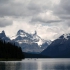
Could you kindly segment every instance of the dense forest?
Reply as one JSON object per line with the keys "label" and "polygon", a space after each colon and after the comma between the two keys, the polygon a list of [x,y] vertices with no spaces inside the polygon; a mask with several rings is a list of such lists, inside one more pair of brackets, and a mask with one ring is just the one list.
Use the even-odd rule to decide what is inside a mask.
{"label": "dense forest", "polygon": [[22,48],[15,45],[16,44],[13,45],[12,43],[8,42],[6,42],[0,39],[0,59],[24,59],[24,57],[23,53],[21,49]]}

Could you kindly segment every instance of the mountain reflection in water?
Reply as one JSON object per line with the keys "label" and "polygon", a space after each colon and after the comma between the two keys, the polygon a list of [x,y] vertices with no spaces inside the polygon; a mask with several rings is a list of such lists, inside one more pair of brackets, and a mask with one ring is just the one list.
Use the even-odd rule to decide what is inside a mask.
{"label": "mountain reflection in water", "polygon": [[30,59],[28,60],[26,59],[22,61],[14,61],[16,62],[12,61],[14,62],[9,61],[7,62],[8,61],[2,62],[0,62],[0,70],[70,70],[70,59],[39,59],[33,60],[35,59]]}

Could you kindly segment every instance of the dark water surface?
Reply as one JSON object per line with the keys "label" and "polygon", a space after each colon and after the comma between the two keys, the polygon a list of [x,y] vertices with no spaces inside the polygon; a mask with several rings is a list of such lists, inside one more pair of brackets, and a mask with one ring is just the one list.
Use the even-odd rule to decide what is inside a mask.
{"label": "dark water surface", "polygon": [[70,59],[26,59],[21,61],[14,61],[16,62],[12,61],[14,62],[10,61],[0,62],[0,70],[70,70]]}

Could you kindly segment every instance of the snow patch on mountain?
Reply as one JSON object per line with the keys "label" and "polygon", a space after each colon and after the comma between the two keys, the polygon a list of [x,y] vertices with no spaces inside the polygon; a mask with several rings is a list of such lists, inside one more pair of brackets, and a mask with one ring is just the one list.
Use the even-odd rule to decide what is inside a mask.
{"label": "snow patch on mountain", "polygon": [[13,36],[9,38],[12,40],[14,39],[17,38],[17,36]]}
{"label": "snow patch on mountain", "polygon": [[41,48],[40,44],[41,46],[44,42],[40,39],[38,42],[36,42]]}
{"label": "snow patch on mountain", "polygon": [[70,33],[68,34],[64,34],[64,38],[68,40],[69,38],[67,37],[70,37]]}
{"label": "snow patch on mountain", "polygon": [[70,33],[66,34],[64,34],[58,38],[62,38],[68,40],[70,37]]}
{"label": "snow patch on mountain", "polygon": [[38,37],[36,30],[34,34],[30,34],[26,32],[23,30],[19,30],[16,35],[17,36],[12,36],[11,39],[12,41],[14,39],[15,40],[20,44],[24,43],[33,44],[31,43],[36,43],[41,47],[42,44],[46,42],[49,44],[50,44],[49,41],[47,41],[43,39],[39,36]]}

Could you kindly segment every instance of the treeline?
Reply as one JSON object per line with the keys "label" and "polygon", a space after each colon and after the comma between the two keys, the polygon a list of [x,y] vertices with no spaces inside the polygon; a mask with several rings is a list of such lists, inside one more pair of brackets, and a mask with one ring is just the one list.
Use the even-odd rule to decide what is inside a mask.
{"label": "treeline", "polygon": [[9,58],[12,59],[24,59],[24,57],[23,53],[21,49],[22,48],[15,45],[16,44],[13,45],[12,43],[3,41],[0,39],[0,58],[9,59]]}

